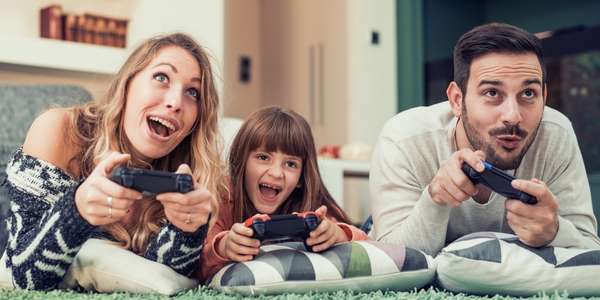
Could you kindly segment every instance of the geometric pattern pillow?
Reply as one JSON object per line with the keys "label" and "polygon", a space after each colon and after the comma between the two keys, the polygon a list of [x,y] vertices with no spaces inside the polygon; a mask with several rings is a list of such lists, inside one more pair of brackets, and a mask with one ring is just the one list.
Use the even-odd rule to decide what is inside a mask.
{"label": "geometric pattern pillow", "polygon": [[569,248],[553,247],[532,248],[520,242],[516,235],[490,232],[480,232],[465,236],[446,246],[436,258],[438,283],[444,288],[451,291],[478,294],[503,294],[515,296],[531,296],[543,292],[550,294],[567,292],[569,296],[600,296],[600,250],[589,250]]}
{"label": "geometric pattern pillow", "polygon": [[209,282],[209,286],[228,293],[237,293],[245,295],[320,292],[331,292],[341,290],[364,291],[381,290],[393,290],[404,291],[419,288],[431,282],[435,274],[435,265],[432,257],[411,248],[372,241],[355,241],[336,245],[321,253],[306,252],[301,242],[265,245],[260,248],[260,253],[252,261],[229,264],[216,273]]}
{"label": "geometric pattern pillow", "polygon": [[[71,289],[80,289],[105,293],[117,292],[140,293],[159,293],[165,295],[173,295],[198,286],[198,282],[180,274],[164,264],[149,260],[130,251],[122,248],[109,241],[98,239],[89,239],[81,247],[58,288]],[[13,288],[11,270],[5,267],[6,252],[0,260],[0,288]]]}

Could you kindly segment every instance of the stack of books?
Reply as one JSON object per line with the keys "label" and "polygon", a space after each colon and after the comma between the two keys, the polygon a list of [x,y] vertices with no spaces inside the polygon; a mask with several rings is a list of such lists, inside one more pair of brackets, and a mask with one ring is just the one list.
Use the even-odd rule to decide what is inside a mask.
{"label": "stack of books", "polygon": [[128,20],[96,15],[87,13],[82,15],[67,13],[63,13],[61,5],[51,5],[40,10],[40,33],[41,37],[46,38],[86,43],[115,47],[125,48],[126,44],[127,28]]}

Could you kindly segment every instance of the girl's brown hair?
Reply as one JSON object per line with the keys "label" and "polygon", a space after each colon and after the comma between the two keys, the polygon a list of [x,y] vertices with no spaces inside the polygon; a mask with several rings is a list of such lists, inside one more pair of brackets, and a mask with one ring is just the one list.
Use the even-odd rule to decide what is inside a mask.
{"label": "girl's brown hair", "polygon": [[288,214],[294,212],[314,211],[324,204],[328,209],[328,214],[340,222],[349,223],[349,219],[342,209],[338,206],[324,185],[319,172],[314,141],[310,126],[303,117],[292,111],[276,106],[270,106],[261,109],[251,114],[239,130],[232,143],[229,156],[229,174],[231,178],[231,198],[233,202],[233,210],[234,222],[240,222],[257,213],[245,189],[245,173],[247,160],[251,152],[261,147],[268,152],[280,151],[288,155],[299,156],[302,160],[302,173],[299,181],[300,187],[296,188],[275,213],[280,214]]}
{"label": "girl's brown hair", "polygon": [[[217,214],[219,200],[226,190],[223,179],[223,168],[220,158],[222,140],[218,133],[218,120],[219,98],[215,86],[209,58],[204,49],[189,36],[179,33],[150,38],[136,48],[113,79],[106,97],[95,100],[80,106],[73,107],[69,110],[72,122],[70,139],[83,150],[71,160],[81,167],[78,171],[80,178],[86,178],[98,163],[112,151],[133,154],[129,165],[174,172],[180,164],[186,163],[192,168],[194,177],[214,195],[212,203],[213,215]],[[151,165],[134,156],[133,149],[126,137],[123,127],[123,118],[130,81],[151,62],[161,50],[167,47],[178,47],[187,51],[199,64],[201,82],[199,108],[193,131],[169,154],[153,161]],[[144,199],[140,205],[136,218],[138,222],[127,228],[116,222],[103,228],[120,242],[123,247],[130,249],[137,253],[145,252],[151,233],[157,233],[165,219],[163,207],[159,201]]]}

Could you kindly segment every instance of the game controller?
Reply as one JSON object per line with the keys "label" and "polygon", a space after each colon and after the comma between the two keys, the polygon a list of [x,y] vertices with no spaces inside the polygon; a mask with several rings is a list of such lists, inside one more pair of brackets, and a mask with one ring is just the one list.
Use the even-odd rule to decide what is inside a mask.
{"label": "game controller", "polygon": [[110,179],[118,184],[138,191],[143,193],[152,195],[169,192],[187,193],[193,190],[193,180],[191,175],[187,174],[181,174],[162,171],[123,167],[119,166],[114,169],[110,175]]}
{"label": "game controller", "polygon": [[258,214],[247,219],[244,223],[245,226],[253,230],[253,237],[263,242],[267,241],[273,243],[279,243],[294,240],[301,240],[308,251],[312,251],[311,247],[306,244],[306,240],[309,236],[310,232],[316,229],[320,223],[320,216],[314,212],[306,212],[304,213],[298,213],[279,215],[274,215],[270,216],[265,214]]}
{"label": "game controller", "polygon": [[537,200],[535,197],[529,194],[518,190],[512,187],[511,182],[516,178],[495,167],[489,163],[484,161],[484,172],[478,172],[466,163],[463,164],[462,169],[469,179],[475,184],[483,184],[495,192],[504,196],[510,199],[514,199],[519,200],[527,204],[536,204]]}

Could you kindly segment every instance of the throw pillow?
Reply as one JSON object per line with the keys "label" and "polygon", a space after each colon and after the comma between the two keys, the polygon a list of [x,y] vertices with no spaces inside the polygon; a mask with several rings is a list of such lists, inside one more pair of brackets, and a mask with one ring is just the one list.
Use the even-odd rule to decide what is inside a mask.
{"label": "throw pillow", "polygon": [[521,243],[515,235],[487,232],[482,232],[468,235],[450,244],[436,257],[438,278],[439,283],[443,288],[457,292],[465,292],[477,294],[504,294],[516,296],[530,296],[543,292],[552,294],[566,292],[571,296],[600,296],[600,250],[590,250],[554,247],[533,248]]}
{"label": "throw pillow", "polygon": [[259,255],[252,261],[229,264],[215,274],[209,282],[209,286],[225,292],[246,294],[244,295],[319,292],[332,292],[340,290],[350,290],[354,291],[391,290],[404,291],[422,287],[431,281],[435,273],[434,258],[411,248],[372,241],[357,241],[339,244],[321,253],[306,252],[302,243],[297,242],[262,246]]}

